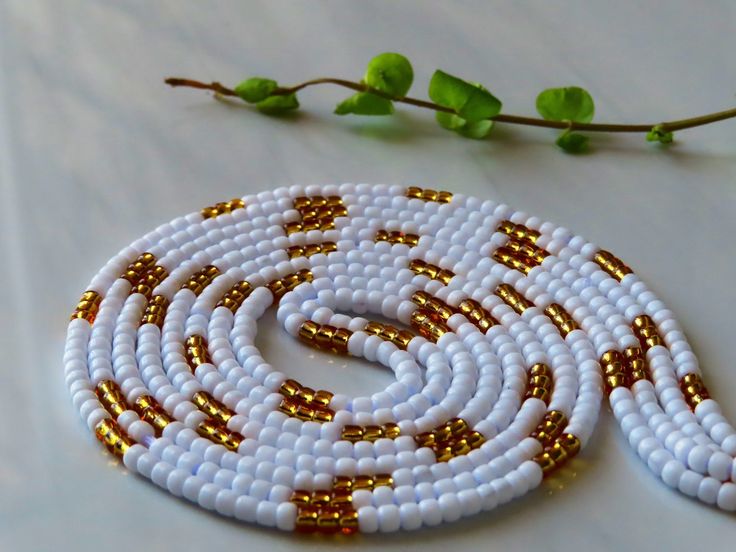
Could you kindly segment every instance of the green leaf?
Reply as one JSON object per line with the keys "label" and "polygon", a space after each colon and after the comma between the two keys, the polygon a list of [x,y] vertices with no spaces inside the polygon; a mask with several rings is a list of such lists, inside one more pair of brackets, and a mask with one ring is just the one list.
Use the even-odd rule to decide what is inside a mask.
{"label": "green leaf", "polygon": [[361,115],[391,115],[394,111],[394,107],[391,101],[371,93],[361,92],[347,98],[337,105],[334,113],[340,115],[352,114]]}
{"label": "green leaf", "polygon": [[579,123],[589,123],[594,117],[594,103],[590,94],[582,88],[574,87],[552,88],[542,91],[536,99],[536,109],[544,119],[558,121],[571,121]]}
{"label": "green leaf", "polygon": [[470,122],[457,115],[444,112],[436,112],[436,121],[444,128],[448,129],[468,138],[477,139],[483,139],[489,134],[493,126],[493,121],[486,119],[478,121]]}
{"label": "green leaf", "polygon": [[266,99],[278,86],[277,82],[271,79],[257,77],[253,77],[239,83],[233,90],[240,98],[249,103],[256,103]]}
{"label": "green leaf", "polygon": [[664,144],[668,144],[673,142],[674,137],[672,131],[666,131],[661,123],[660,125],[656,125],[648,132],[646,136],[646,140],[652,142],[658,142]]}
{"label": "green leaf", "polygon": [[383,53],[373,58],[368,64],[364,77],[364,82],[369,86],[396,98],[404,97],[410,88],[413,81],[413,69],[411,64],[407,58],[397,53]]}
{"label": "green leaf", "polygon": [[281,114],[299,108],[299,103],[295,93],[284,95],[279,95],[271,96],[257,103],[256,108],[264,114],[273,115]]}
{"label": "green leaf", "polygon": [[432,78],[429,87],[429,96],[436,104],[456,110],[457,115],[470,122],[477,122],[485,119],[489,119],[499,114],[501,110],[502,103],[480,84],[463,81],[440,70],[436,70]]}
{"label": "green leaf", "polygon": [[560,135],[556,141],[556,145],[568,153],[580,153],[586,150],[588,146],[589,138],[583,135],[571,132],[570,130],[566,130]]}

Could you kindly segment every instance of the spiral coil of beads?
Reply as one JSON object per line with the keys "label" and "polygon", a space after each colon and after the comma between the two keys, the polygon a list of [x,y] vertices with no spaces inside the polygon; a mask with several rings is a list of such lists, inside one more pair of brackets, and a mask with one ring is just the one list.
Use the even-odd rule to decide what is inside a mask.
{"label": "spiral coil of beads", "polygon": [[[131,470],[178,496],[239,520],[301,533],[343,533],[415,530],[493,509],[536,488],[552,471],[566,469],[590,438],[605,396],[630,445],[663,483],[701,501],[729,511],[736,511],[736,433],[704,385],[697,360],[673,315],[622,260],[566,230],[491,201],[417,187],[345,184],[283,188],[216,204],[158,227],[113,258],[90,283],[70,317],[64,363],[73,403],[97,438]],[[254,342],[258,320],[270,308],[287,334],[321,355],[349,355],[384,365],[396,380],[375,394],[353,397],[298,381],[264,360]]]}

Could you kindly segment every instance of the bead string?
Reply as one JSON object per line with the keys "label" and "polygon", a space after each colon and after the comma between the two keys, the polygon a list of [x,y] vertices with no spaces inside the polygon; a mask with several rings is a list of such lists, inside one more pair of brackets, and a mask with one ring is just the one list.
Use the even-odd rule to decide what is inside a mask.
{"label": "bead string", "polygon": [[[651,470],[669,486],[725,510],[736,511],[736,433],[704,386],[696,359],[673,315],[620,259],[566,230],[491,201],[415,187],[347,184],[283,188],[217,204],[159,227],[112,258],[88,286],[70,319],[64,362],[73,403],[97,438],[130,469],[175,494],[227,516],[289,531],[335,533],[414,530],[490,510],[537,487],[546,475],[564,466],[590,439],[604,394],[629,443]],[[271,307],[288,334],[325,354],[351,355],[382,364],[394,373],[395,382],[370,396],[351,397],[329,390],[316,390],[266,362],[254,343],[259,318]]]}

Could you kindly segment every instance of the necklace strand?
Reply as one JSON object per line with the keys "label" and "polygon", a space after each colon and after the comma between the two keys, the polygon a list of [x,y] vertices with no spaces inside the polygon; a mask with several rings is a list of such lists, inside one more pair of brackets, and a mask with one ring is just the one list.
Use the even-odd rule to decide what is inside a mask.
{"label": "necklace strand", "polygon": [[[604,395],[632,448],[666,485],[724,510],[736,511],[736,434],[704,387],[697,360],[673,314],[620,259],[564,229],[491,201],[415,187],[345,184],[282,188],[220,203],[160,226],[113,257],[93,279],[70,319],[64,362],[72,401],[91,430],[130,469],[169,491],[229,517],[290,531],[336,533],[414,530],[490,510],[536,488],[545,476],[563,467],[590,439]],[[271,307],[288,335],[326,354],[356,356],[383,365],[395,375],[395,382],[369,396],[352,397],[296,381],[265,360],[254,343],[259,318]]]}

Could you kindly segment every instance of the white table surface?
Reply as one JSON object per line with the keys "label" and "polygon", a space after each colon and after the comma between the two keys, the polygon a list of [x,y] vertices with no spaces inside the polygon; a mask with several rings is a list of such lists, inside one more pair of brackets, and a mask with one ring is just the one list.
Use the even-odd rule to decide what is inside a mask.
{"label": "white table surface", "polygon": [[[489,86],[509,113],[534,114],[534,96],[545,87],[578,84],[590,90],[596,100],[597,120],[642,122],[684,117],[732,107],[736,99],[734,2],[360,2],[120,2],[11,0],[0,4],[0,245],[2,249],[0,407],[0,551],[179,549],[315,550],[324,548],[433,550],[720,550],[734,549],[736,518],[682,497],[657,480],[631,451],[605,405],[593,440],[574,463],[522,500],[462,522],[413,533],[331,540],[305,538],[234,522],[203,511],[129,474],[101,449],[73,409],[64,383],[61,360],[67,317],[94,272],[119,249],[162,222],[222,199],[292,183],[385,182],[447,189],[498,200],[566,226],[613,251],[635,269],[679,316],[701,361],[707,384],[731,420],[736,420],[733,310],[736,302],[733,238],[736,234],[736,121],[681,133],[677,144],[667,150],[645,143],[640,135],[595,137],[593,154],[573,157],[556,150],[552,131],[502,126],[486,141],[467,141],[436,127],[431,113],[401,106],[393,119],[337,118],[330,111],[347,92],[329,87],[302,92],[303,112],[290,119],[269,119],[247,108],[215,101],[205,92],[168,89],[161,80],[173,75],[234,83],[249,75],[268,75],[287,83],[324,75],[359,78],[369,58],[382,51],[401,51],[413,61],[417,80],[411,95],[425,97],[430,74],[437,67]],[[273,324],[264,324],[259,338],[269,360],[290,373],[344,393],[379,389],[390,381],[388,374],[357,360],[334,361],[306,351]]]}

